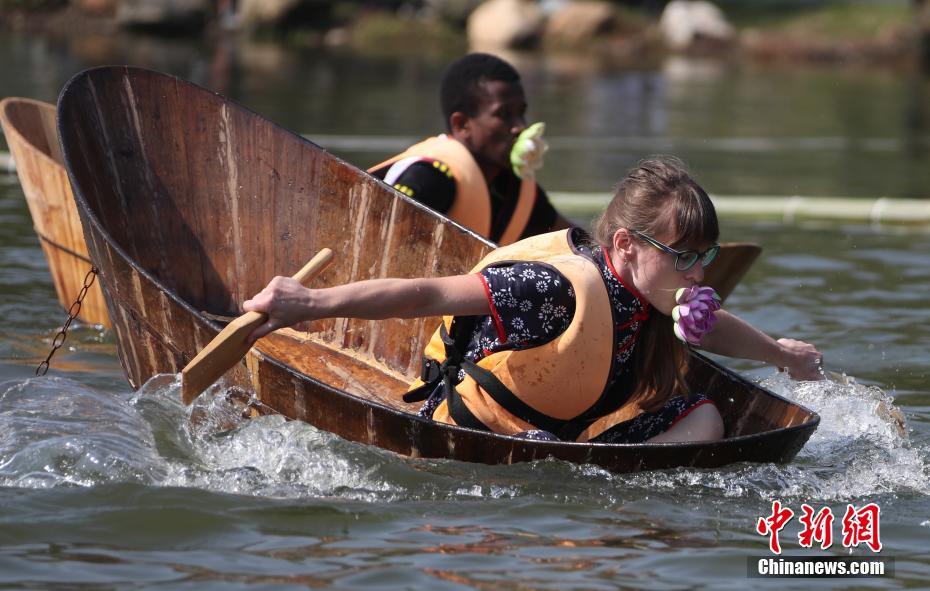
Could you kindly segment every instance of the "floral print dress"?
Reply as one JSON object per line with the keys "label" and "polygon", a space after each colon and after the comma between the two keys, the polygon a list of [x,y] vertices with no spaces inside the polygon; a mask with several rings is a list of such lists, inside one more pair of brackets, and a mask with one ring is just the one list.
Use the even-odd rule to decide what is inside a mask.
{"label": "floral print dress", "polygon": [[[527,349],[540,346],[553,340],[569,327],[575,311],[575,293],[569,281],[554,267],[541,262],[505,261],[492,264],[480,271],[492,312],[477,322],[464,355],[474,362],[499,351]],[[635,385],[635,369],[631,361],[641,328],[649,316],[651,305],[633,289],[624,284],[601,247],[585,249],[602,273],[614,313],[614,329],[615,370],[607,386],[615,395],[629,397]],[[702,395],[686,397],[682,396],[671,398],[659,411],[643,413],[631,420],[618,424],[596,438],[597,442],[620,443],[635,443],[644,441],[666,430],[692,410],[711,401]],[[442,401],[438,390],[421,408],[419,415],[429,418]],[[518,435],[533,439],[554,440],[556,435],[543,431],[533,430]]]}

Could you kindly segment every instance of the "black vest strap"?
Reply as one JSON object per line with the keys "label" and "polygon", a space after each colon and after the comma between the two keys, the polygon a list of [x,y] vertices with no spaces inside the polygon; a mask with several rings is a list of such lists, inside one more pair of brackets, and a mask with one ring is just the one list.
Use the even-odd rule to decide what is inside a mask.
{"label": "black vest strap", "polygon": [[464,357],[463,353],[473,332],[477,317],[458,317],[453,322],[450,335],[443,324],[440,328],[440,336],[445,346],[446,360],[441,364],[425,358],[420,377],[425,384],[403,395],[406,402],[422,401],[434,394],[438,388],[443,388],[443,397],[447,400],[450,416],[459,426],[486,431],[491,431],[469,408],[456,389],[459,371],[463,370],[500,406],[518,418],[536,427],[553,433],[563,440],[572,441],[602,414],[587,412],[572,420],[557,419],[536,410],[519,398],[503,384],[495,374]]}
{"label": "black vest strap", "polygon": [[556,433],[560,430],[566,421],[554,418],[538,411],[530,406],[514,394],[491,372],[466,359],[462,362],[462,367],[469,376],[499,405],[518,418],[541,429]]}
{"label": "black vest strap", "polygon": [[403,398],[405,402],[423,401],[431,397],[441,388],[443,392],[443,398],[447,400],[450,415],[457,425],[483,431],[491,430],[473,414],[455,389],[455,384],[459,382],[458,375],[465,361],[464,353],[477,321],[477,317],[458,317],[453,320],[451,328],[454,338],[447,331],[444,324],[440,327],[440,336],[445,347],[445,360],[441,364],[434,360],[424,357],[420,375],[422,385],[404,394]]}
{"label": "black vest strap", "polygon": [[427,399],[431,396],[438,386],[442,377],[442,366],[436,361],[424,356],[422,359],[420,379],[423,383],[418,387],[408,391],[403,396],[403,400],[408,403],[417,402],[421,402]]}
{"label": "black vest strap", "polygon": [[[550,432],[567,441],[574,441],[595,421],[622,406],[627,400],[613,396],[606,389],[592,406],[579,416],[569,420],[556,419],[533,408],[515,395],[490,371],[465,358],[464,354],[479,317],[467,316],[454,319],[448,332],[444,324],[440,326],[440,335],[445,347],[446,359],[442,364],[425,358],[421,378],[425,384],[403,395],[406,402],[426,400],[440,387],[444,389],[443,396],[448,402],[450,416],[459,425],[475,429],[490,431],[470,410],[455,388],[460,370],[464,370],[498,405],[518,418],[536,427]],[[596,264],[589,250],[578,248],[575,243],[580,237],[573,234],[570,239],[574,253],[584,257]],[[613,375],[614,363],[611,363],[610,374]]]}
{"label": "black vest strap", "polygon": [[492,431],[470,411],[459,393],[453,388],[447,399],[449,413],[451,417],[457,425],[483,431]]}

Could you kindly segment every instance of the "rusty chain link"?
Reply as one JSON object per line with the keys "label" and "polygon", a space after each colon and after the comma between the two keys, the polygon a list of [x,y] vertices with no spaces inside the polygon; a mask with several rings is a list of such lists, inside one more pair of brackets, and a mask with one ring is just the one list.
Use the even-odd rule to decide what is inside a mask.
{"label": "rusty chain link", "polygon": [[67,332],[71,324],[77,317],[80,313],[83,301],[94,282],[99,271],[96,266],[92,266],[84,278],[84,284],[75,301],[68,310],[68,317],[63,326],[53,340],[50,352],[44,361],[40,363],[35,372],[35,376],[44,376],[47,372],[50,366],[50,361],[56,352],[63,344],[67,337]]}

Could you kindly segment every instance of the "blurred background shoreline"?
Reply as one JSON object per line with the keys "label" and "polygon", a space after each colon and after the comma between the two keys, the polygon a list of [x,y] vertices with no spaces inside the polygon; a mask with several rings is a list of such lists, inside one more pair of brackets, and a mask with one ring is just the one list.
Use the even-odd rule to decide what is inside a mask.
{"label": "blurred background shoreline", "polygon": [[469,50],[481,49],[501,55],[520,70],[529,100],[529,119],[546,121],[551,150],[540,179],[548,190],[566,194],[606,194],[628,166],[649,153],[674,153],[684,158],[714,194],[726,196],[837,197],[859,199],[927,199],[930,178],[926,161],[930,146],[930,77],[923,59],[927,2],[903,0],[876,1],[782,0],[699,2],[630,2],[498,0],[361,0],[326,2],[315,0],[0,0],[0,87],[4,96],[25,96],[54,103],[64,82],[83,68],[107,64],[132,64],[172,73],[232,98],[363,168],[392,155],[414,140],[443,130],[437,102],[438,83],[445,65]]}
{"label": "blurred background shoreline", "polygon": [[549,54],[578,54],[618,63],[638,62],[653,63],[671,53],[715,58],[830,66],[928,67],[930,29],[930,4],[925,0],[844,1],[826,0],[721,0],[717,2],[640,0],[334,0],[0,0],[0,30],[67,36],[114,35],[121,31],[179,38],[272,40],[296,47],[341,47],[357,51],[394,52],[425,51],[455,55],[468,50],[515,50]]}

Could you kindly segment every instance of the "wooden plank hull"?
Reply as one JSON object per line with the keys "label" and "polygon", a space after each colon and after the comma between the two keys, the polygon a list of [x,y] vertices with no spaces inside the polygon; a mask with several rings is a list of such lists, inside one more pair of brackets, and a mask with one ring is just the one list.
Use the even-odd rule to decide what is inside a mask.
{"label": "wooden plank hull", "polygon": [[[17,166],[17,172],[40,243],[48,263],[59,302],[66,311],[70,308],[82,289],[86,277],[92,266],[90,261],[67,173],[64,169],[56,131],[56,111],[54,105],[25,98],[7,98],[0,102],[0,122]],[[95,283],[90,289],[81,306],[79,318],[86,322],[110,327],[109,319],[100,286]]]}
{"label": "wooden plank hull", "polygon": [[[141,69],[109,67],[85,71],[68,82],[59,101],[59,134],[92,259],[98,263],[125,374],[136,389],[156,373],[177,373],[221,328],[207,314],[233,314],[238,303],[257,292],[274,275],[290,275],[321,247],[331,247],[342,257],[316,280],[317,287],[376,277],[437,276],[465,272],[494,246],[423,207],[302,138],[213,93],[176,78]],[[816,414],[762,389],[702,357],[694,356],[689,380],[695,389],[709,394],[718,404],[726,422],[727,440],[694,444],[618,445],[536,442],[453,427],[415,417],[416,406],[403,403],[402,394],[419,370],[420,354],[439,319],[368,321],[336,319],[280,331],[264,339],[225,378],[228,385],[255,390],[260,412],[277,412],[351,439],[414,457],[449,458],[474,462],[507,463],[551,457],[599,465],[620,472],[681,466],[718,466],[736,461],[789,461],[804,444],[820,421]]]}

